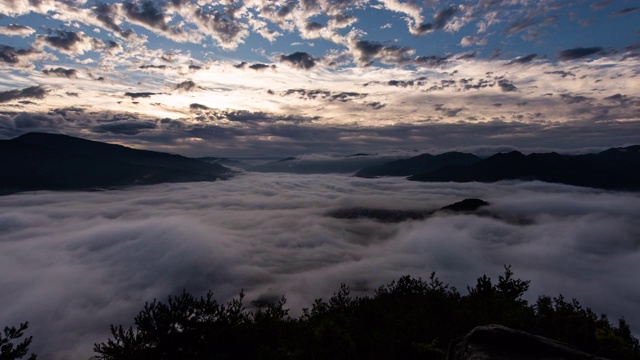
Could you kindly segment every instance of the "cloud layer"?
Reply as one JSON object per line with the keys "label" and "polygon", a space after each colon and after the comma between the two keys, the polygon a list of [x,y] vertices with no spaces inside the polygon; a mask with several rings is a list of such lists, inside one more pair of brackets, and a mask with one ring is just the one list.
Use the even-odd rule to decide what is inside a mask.
{"label": "cloud layer", "polygon": [[[16,127],[14,117],[29,118],[32,125],[66,107],[83,108],[86,121],[58,118],[37,130],[96,136],[126,144],[188,154],[233,156],[241,151],[247,156],[261,147],[285,156],[318,150],[306,140],[328,135],[350,151],[378,151],[365,146],[381,144],[378,134],[415,129],[418,136],[390,137],[383,145],[411,149],[421,142],[436,147],[422,137],[435,125],[458,124],[471,131],[459,143],[474,141],[473,136],[497,122],[507,131],[491,133],[493,143],[504,138],[502,145],[522,147],[531,139],[521,129],[534,126],[541,132],[565,129],[563,138],[543,146],[561,149],[579,128],[606,135],[610,126],[628,128],[626,139],[599,137],[589,138],[610,147],[639,143],[640,97],[638,86],[640,55],[635,24],[640,20],[638,8],[612,1],[590,4],[557,0],[541,1],[462,1],[454,6],[446,1],[327,1],[194,1],[108,0],[99,2],[39,0],[0,3],[0,92],[4,94],[0,110],[10,121],[0,124],[0,138],[10,138],[31,129]],[[230,118],[211,115],[239,112],[256,115],[252,121],[226,121]],[[123,117],[131,119],[133,131],[108,131],[113,126],[97,122],[126,122]],[[45,91],[48,96],[23,98],[20,91],[36,87]],[[139,127],[140,121],[153,122],[156,126]],[[212,135],[235,140],[216,142]],[[195,112],[191,103],[208,107]],[[170,132],[165,132],[160,123],[171,124]],[[289,119],[275,125],[271,119]],[[286,142],[291,153],[283,155]],[[295,138],[291,134],[315,134]],[[228,143],[243,144],[231,149]]]}
{"label": "cloud layer", "polygon": [[[1,277],[0,324],[16,324],[29,319],[34,350],[51,359],[87,359],[93,343],[107,338],[109,323],[129,323],[145,301],[186,290],[201,294],[211,288],[219,300],[227,300],[244,288],[249,302],[261,296],[286,294],[294,315],[316,298],[329,296],[344,281],[358,294],[405,274],[425,277],[434,270],[442,279],[462,289],[483,274],[498,276],[503,264],[512,264],[518,277],[532,280],[529,301],[541,294],[571,296],[613,319],[624,315],[637,333],[640,323],[636,309],[640,294],[637,287],[640,259],[640,233],[635,220],[640,216],[640,202],[637,194],[607,192],[541,183],[457,184],[425,184],[396,179],[362,179],[333,175],[314,176],[250,173],[225,182],[162,185],[105,192],[77,193],[36,192],[0,197],[0,272],[12,275]],[[437,216],[426,220],[384,225],[371,220],[342,220],[324,216],[333,209],[356,207],[395,209],[435,209],[470,196],[490,201],[488,209],[498,217],[466,215]]]}

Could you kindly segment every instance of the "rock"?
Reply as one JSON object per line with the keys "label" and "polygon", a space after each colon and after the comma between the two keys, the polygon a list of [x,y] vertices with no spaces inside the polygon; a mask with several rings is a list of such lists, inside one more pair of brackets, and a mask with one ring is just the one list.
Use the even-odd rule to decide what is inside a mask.
{"label": "rock", "polygon": [[451,342],[446,360],[531,360],[535,359],[540,360],[605,360],[605,359],[582,352],[571,347],[570,345],[522,331],[512,329],[499,325],[487,325],[476,327],[466,335]]}

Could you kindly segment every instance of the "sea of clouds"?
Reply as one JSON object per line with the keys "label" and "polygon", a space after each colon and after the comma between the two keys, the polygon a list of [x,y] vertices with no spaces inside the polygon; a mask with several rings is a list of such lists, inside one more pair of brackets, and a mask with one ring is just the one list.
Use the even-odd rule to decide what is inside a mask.
{"label": "sea of clouds", "polygon": [[[294,316],[318,297],[328,298],[343,283],[350,285],[353,293],[362,295],[405,274],[426,278],[434,270],[440,279],[465,292],[465,287],[484,273],[496,279],[510,263],[517,277],[532,281],[526,297],[531,301],[543,294],[573,298],[614,320],[624,315],[636,334],[640,329],[640,274],[640,194],[613,192],[537,182],[506,182],[490,184],[419,183],[396,178],[363,179],[341,175],[307,175],[246,173],[227,181],[160,185],[99,192],[33,192],[0,196],[0,327],[30,321],[29,335],[34,335],[32,349],[45,359],[89,359],[94,343],[108,340],[110,323],[130,325],[146,301],[187,290],[200,295],[211,289],[219,301],[227,301],[244,289],[249,308],[252,300],[285,295]],[[390,224],[367,219],[347,220],[325,216],[329,211],[347,207],[433,210],[468,197],[485,199],[493,216],[461,215],[438,215],[424,220]]]}

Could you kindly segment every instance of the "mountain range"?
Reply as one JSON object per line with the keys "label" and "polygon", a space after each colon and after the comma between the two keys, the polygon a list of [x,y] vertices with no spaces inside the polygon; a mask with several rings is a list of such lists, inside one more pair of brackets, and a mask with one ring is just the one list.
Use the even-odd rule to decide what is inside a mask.
{"label": "mountain range", "polygon": [[97,142],[60,134],[28,133],[10,140],[0,140],[0,194],[4,194],[32,190],[78,190],[99,189],[170,182],[211,181],[230,177],[233,173],[230,169],[218,164],[213,164],[177,155],[144,150],[138,150],[119,145]]}
{"label": "mountain range", "polygon": [[408,176],[409,180],[431,182],[494,182],[504,180],[537,180],[547,182],[605,189],[640,191],[640,145],[620,148],[612,148],[598,153],[581,155],[564,155],[553,152],[549,153],[534,153],[526,155],[517,151],[496,154],[484,159],[466,153],[447,153],[435,156],[428,154],[424,154],[408,159],[393,161],[374,167],[365,168],[354,174],[359,177]]}
{"label": "mountain range", "polygon": [[229,178],[237,172],[222,165],[258,172],[283,172],[312,174],[329,173],[355,173],[357,177],[369,178],[385,176],[402,176],[414,181],[435,182],[494,182],[504,180],[533,180],[604,189],[640,191],[640,145],[610,149],[598,153],[579,155],[566,155],[555,153],[534,153],[526,155],[517,151],[501,153],[485,158],[463,152],[450,152],[437,155],[423,154],[406,159],[390,156],[378,156],[365,154],[327,159],[302,160],[292,157],[259,165],[250,165],[230,159],[209,157],[195,159],[177,155],[129,148],[124,146],[87,140],[60,134],[28,133],[10,140],[0,140],[0,195],[29,190],[80,190],[103,189],[170,182],[210,181]]}
{"label": "mountain range", "polygon": [[355,176],[367,178],[371,177],[390,176],[408,176],[420,173],[434,171],[446,166],[462,166],[474,164],[482,160],[481,158],[472,154],[457,152],[448,152],[438,155],[432,155],[427,153],[407,159],[401,159],[385,163],[380,165],[367,167],[358,171]]}

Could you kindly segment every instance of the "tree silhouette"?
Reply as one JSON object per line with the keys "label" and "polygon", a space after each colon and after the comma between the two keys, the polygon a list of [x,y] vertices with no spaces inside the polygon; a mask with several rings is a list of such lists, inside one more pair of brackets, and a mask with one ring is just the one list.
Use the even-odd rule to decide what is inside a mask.
{"label": "tree silhouette", "polygon": [[439,280],[433,272],[428,280],[406,276],[378,288],[369,296],[353,296],[345,283],[328,300],[318,299],[297,318],[290,318],[285,299],[253,302],[259,308],[250,310],[243,305],[244,293],[226,304],[218,304],[210,291],[206,296],[197,298],[185,292],[178,296],[168,298],[166,303],[153,300],[135,318],[135,328],[111,327],[112,339],[93,346],[98,358],[103,360],[138,359],[300,359],[445,359],[450,341],[467,333],[478,325],[499,324],[567,343],[583,351],[612,359],[640,360],[640,346],[623,318],[615,326],[603,315],[599,316],[590,309],[582,307],[577,300],[567,301],[561,296],[555,297],[541,296],[532,306],[522,297],[529,288],[529,282],[515,278],[510,266],[505,266],[504,272],[495,284],[487,275],[480,276],[474,286],[468,286],[466,295]]}
{"label": "tree silhouette", "polygon": [[[20,340],[28,326],[28,322],[20,324],[19,328],[13,327],[5,327],[3,332],[0,336],[0,360],[10,360],[21,359],[26,356],[29,351],[29,347],[32,341],[32,337],[25,338],[21,342]],[[26,359],[31,360],[36,360],[37,356],[33,353]]]}

